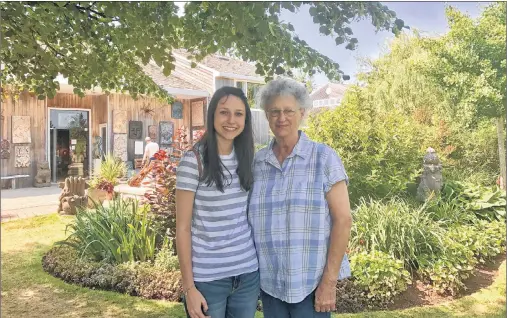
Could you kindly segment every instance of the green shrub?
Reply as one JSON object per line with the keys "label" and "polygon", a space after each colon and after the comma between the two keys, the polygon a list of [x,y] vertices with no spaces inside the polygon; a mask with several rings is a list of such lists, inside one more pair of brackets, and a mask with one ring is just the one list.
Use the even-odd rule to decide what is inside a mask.
{"label": "green shrub", "polygon": [[403,261],[407,269],[417,268],[418,259],[421,255],[427,257],[439,253],[442,248],[443,231],[438,222],[433,221],[426,212],[424,206],[416,209],[401,199],[392,199],[385,203],[371,200],[367,202],[363,200],[357,209],[353,213],[353,223],[350,244],[352,250],[363,250],[368,252],[379,251],[386,253],[395,258]]}
{"label": "green shrub", "polygon": [[449,181],[444,183],[442,190],[442,197],[446,200],[450,201],[454,200],[463,207],[466,211],[473,211],[478,218],[488,220],[505,220],[506,195],[504,190],[500,190],[497,186],[487,187],[460,182],[453,181]]}
{"label": "green shrub", "polygon": [[154,265],[156,268],[160,268],[171,271],[180,270],[178,257],[174,254],[174,250],[172,246],[172,241],[166,241],[161,248],[157,253],[155,257]]}
{"label": "green shrub", "polygon": [[95,261],[85,257],[81,257],[72,247],[63,245],[54,247],[47,253],[43,256],[42,265],[44,270],[54,276],[60,278],[66,282],[76,284],[84,287],[95,288],[114,291],[140,297],[154,299],[162,299],[170,301],[181,301],[181,276],[179,271],[171,271],[153,266],[152,262],[129,262],[116,265]]}
{"label": "green shrub", "polygon": [[447,228],[456,224],[472,224],[478,220],[474,212],[468,211],[459,199],[455,197],[439,197],[426,203],[427,207],[426,211],[433,220],[438,221],[442,224],[445,224]]}
{"label": "green shrub", "polygon": [[152,228],[151,220],[147,213],[148,207],[139,207],[137,201],[116,199],[111,202],[109,208],[96,204],[94,210],[80,209],[77,214],[75,221],[67,226],[72,231],[66,240],[56,243],[70,245],[82,256],[86,255],[98,261],[103,261],[116,264],[125,262],[153,260],[155,255],[157,233]]}
{"label": "green shrub", "polygon": [[445,248],[440,255],[434,255],[424,260],[420,258],[420,266],[419,273],[422,279],[431,285],[438,293],[455,295],[465,287],[464,282],[472,273],[477,262],[473,255],[473,251],[466,246],[451,239],[446,236],[444,243]]}
{"label": "green shrub", "polygon": [[461,127],[452,128],[448,140],[449,144],[452,144],[455,149],[450,157],[454,162],[453,166],[464,173],[464,178],[454,180],[469,181],[473,181],[467,175],[472,175],[476,177],[481,175],[482,178],[474,181],[480,181],[478,184],[491,185],[499,174],[500,169],[498,149],[498,143],[496,127],[492,121],[488,119],[478,123],[477,128],[473,129],[465,129]]}
{"label": "green shrub", "polygon": [[365,107],[361,101],[361,93],[347,92],[344,100],[340,107],[330,110],[319,112],[315,115],[311,115],[308,121],[308,127],[304,130],[312,140],[324,143],[335,149],[341,157],[350,179],[349,191],[351,202],[355,205],[361,197],[382,198],[405,191],[408,183],[412,181],[420,174],[422,167],[421,163],[423,155],[422,137],[412,119],[395,110],[386,112]]}
{"label": "green shrub", "polygon": [[392,302],[395,296],[406,290],[408,284],[411,284],[410,274],[404,267],[404,262],[393,257],[385,253],[376,251],[370,252],[363,252],[351,255],[350,259],[352,274],[354,278],[354,283],[361,287],[364,291],[366,296],[373,304],[382,305]]}
{"label": "green shrub", "polygon": [[422,278],[433,286],[438,293],[455,295],[465,288],[464,282],[472,273],[476,264],[485,262],[500,254],[505,252],[505,244],[506,228],[504,222],[496,221],[490,222],[482,220],[470,225],[456,225],[448,230],[444,239],[444,249],[441,254],[436,257],[431,258],[421,263],[421,268],[419,272]]}
{"label": "green shrub", "polygon": [[504,222],[496,221],[491,222],[485,221],[479,221],[472,225],[463,225],[454,227],[448,231],[447,236],[454,241],[463,245],[470,249],[479,262],[483,264],[501,253],[505,252],[505,247],[506,227]]}
{"label": "green shrub", "polygon": [[444,166],[442,173],[444,181],[449,180],[458,180],[465,184],[473,184],[485,186],[495,186],[496,182],[499,172],[492,173],[492,172],[478,170],[470,171],[470,169],[466,169],[452,166]]}

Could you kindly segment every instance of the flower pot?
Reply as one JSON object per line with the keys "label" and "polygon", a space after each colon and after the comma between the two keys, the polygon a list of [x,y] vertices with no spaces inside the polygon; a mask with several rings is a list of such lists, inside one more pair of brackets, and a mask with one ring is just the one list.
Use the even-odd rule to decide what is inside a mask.
{"label": "flower pot", "polygon": [[109,200],[113,200],[113,193],[106,192],[106,200],[111,201]]}
{"label": "flower pot", "polygon": [[89,208],[93,208],[94,207],[93,202],[94,201],[98,204],[102,203],[103,201],[107,199],[107,192],[103,190],[91,188],[90,187],[87,191],[87,194],[89,198],[88,201],[88,206]]}

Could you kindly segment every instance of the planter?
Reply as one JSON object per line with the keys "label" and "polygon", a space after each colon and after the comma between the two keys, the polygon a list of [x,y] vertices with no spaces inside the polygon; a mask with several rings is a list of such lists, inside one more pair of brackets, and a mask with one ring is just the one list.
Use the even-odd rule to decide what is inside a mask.
{"label": "planter", "polygon": [[94,207],[93,202],[94,201],[98,204],[103,202],[103,201],[107,200],[107,192],[103,190],[90,188],[86,191],[88,191],[88,198],[89,196],[88,202],[88,206],[89,208],[93,208]]}

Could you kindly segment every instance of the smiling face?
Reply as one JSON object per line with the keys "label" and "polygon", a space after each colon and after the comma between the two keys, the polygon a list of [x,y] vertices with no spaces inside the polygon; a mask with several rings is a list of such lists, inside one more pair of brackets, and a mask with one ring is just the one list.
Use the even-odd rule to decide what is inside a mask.
{"label": "smiling face", "polygon": [[266,113],[270,128],[276,138],[284,138],[298,135],[298,132],[301,121],[304,114],[304,109],[299,108],[297,101],[293,96],[279,96],[275,98],[266,111]]}
{"label": "smiling face", "polygon": [[245,125],[245,105],[241,99],[233,95],[229,95],[222,98],[219,102],[214,115],[214,127],[216,134],[218,140],[231,141],[243,132]]}

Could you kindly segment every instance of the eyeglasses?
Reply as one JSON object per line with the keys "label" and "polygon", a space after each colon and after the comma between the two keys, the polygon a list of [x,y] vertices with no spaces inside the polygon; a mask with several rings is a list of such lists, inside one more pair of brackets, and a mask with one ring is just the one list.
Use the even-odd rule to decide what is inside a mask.
{"label": "eyeglasses", "polygon": [[286,117],[292,117],[295,115],[296,111],[297,110],[287,109],[283,110],[277,109],[274,109],[267,111],[270,117],[275,118],[281,117],[280,116],[282,112],[285,116]]}

